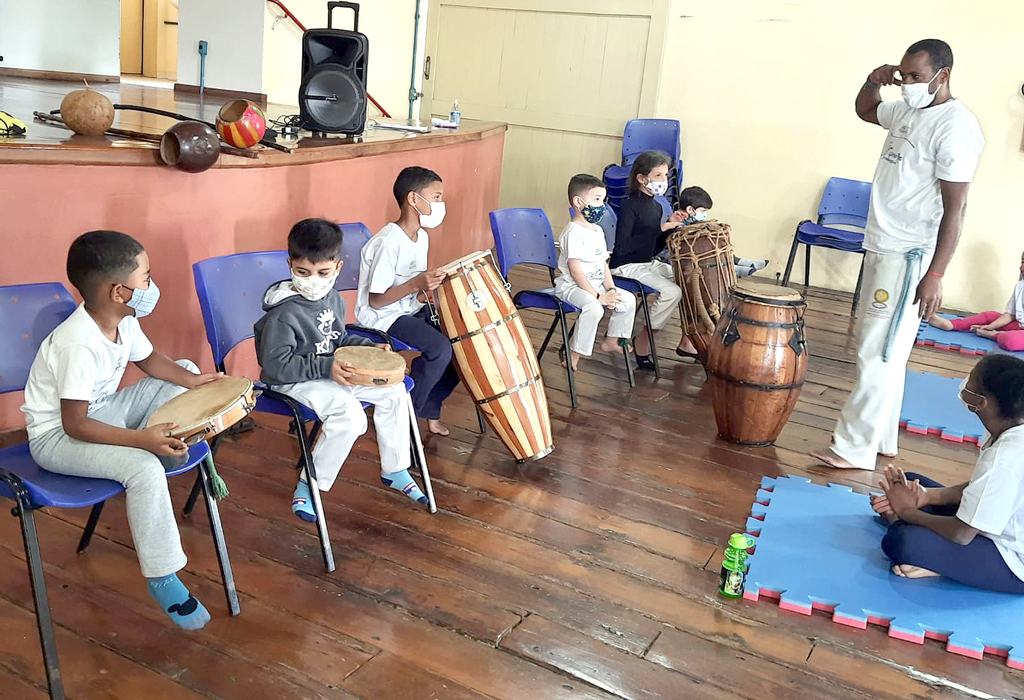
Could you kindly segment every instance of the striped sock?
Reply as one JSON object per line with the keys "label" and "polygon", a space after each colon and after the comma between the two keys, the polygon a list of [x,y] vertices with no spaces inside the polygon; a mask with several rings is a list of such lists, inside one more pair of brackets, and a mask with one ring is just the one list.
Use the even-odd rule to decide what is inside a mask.
{"label": "striped sock", "polygon": [[381,479],[382,483],[398,491],[403,493],[416,502],[424,505],[428,504],[428,500],[412,478],[407,469],[402,471],[386,474],[382,474]]}

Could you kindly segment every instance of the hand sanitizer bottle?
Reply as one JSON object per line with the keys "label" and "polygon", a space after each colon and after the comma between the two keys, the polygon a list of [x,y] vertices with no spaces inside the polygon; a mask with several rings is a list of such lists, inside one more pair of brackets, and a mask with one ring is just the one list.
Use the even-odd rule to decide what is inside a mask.
{"label": "hand sanitizer bottle", "polygon": [[449,121],[457,127],[458,127],[461,121],[461,113],[459,110],[459,104],[458,100],[455,100],[452,109],[450,113]]}

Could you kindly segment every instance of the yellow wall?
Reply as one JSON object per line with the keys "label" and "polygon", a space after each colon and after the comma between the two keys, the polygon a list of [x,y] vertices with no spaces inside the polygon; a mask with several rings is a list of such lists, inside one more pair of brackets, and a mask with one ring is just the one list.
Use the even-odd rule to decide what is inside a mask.
{"label": "yellow wall", "polygon": [[[383,2],[360,2],[359,31],[367,35],[370,47],[368,73],[368,91],[393,117],[405,119],[408,113],[408,94],[411,69],[415,0],[387,0]],[[296,105],[301,65],[301,33],[290,20],[282,20],[272,29],[274,18],[282,13],[280,8],[265,2],[266,8],[264,14],[263,91],[271,102]],[[284,0],[287,6],[307,28],[326,27],[326,3],[321,0]],[[344,29],[352,29],[352,11],[338,8],[335,12],[334,27]],[[423,54],[422,30],[426,14],[427,0],[423,0],[421,11],[421,40],[419,46],[420,62]],[[378,114],[370,104],[369,115]]]}
{"label": "yellow wall", "polygon": [[[951,90],[979,118],[987,143],[971,193],[963,239],[944,282],[945,304],[955,309],[1002,309],[1016,280],[1020,254],[1024,246],[1024,209],[1020,204],[1024,175],[1024,99],[1020,92],[1024,71],[1020,34],[1024,21],[1024,3],[1019,0],[981,0],[969,5],[953,0],[937,0],[924,4],[902,0],[863,0],[857,4],[822,0],[674,0],[656,116],[681,120],[685,184],[705,186],[715,201],[713,215],[734,225],[734,245],[741,256],[771,258],[770,273],[783,272],[796,222],[814,216],[823,185],[830,175],[871,180],[885,132],[856,118],[852,101],[868,73],[880,64],[898,63],[905,48],[918,39],[938,36],[951,44],[955,56]],[[811,284],[853,290],[860,257],[815,248]],[[802,281],[802,263],[798,262],[793,276]],[[898,88],[882,96],[899,100]]]}

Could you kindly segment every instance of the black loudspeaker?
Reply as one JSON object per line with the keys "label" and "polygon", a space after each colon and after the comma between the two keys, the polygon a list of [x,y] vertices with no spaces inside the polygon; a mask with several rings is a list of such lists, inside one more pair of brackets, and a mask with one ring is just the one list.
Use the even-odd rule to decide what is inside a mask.
{"label": "black loudspeaker", "polygon": [[[368,37],[358,32],[359,5],[352,2],[328,1],[328,29],[309,29],[302,37],[302,74],[299,91],[300,117],[303,127],[315,132],[350,134],[360,134],[365,128],[367,112],[367,81]],[[332,28],[331,14],[338,7],[353,9],[354,15],[353,31]]]}

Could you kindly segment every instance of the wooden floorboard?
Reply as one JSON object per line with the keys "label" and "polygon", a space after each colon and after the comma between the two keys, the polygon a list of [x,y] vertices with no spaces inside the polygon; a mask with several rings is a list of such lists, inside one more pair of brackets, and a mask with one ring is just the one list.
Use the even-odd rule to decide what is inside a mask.
{"label": "wooden floorboard", "polygon": [[[283,419],[260,415],[258,430],[224,440],[216,460],[232,494],[220,504],[243,611],[237,619],[228,617],[203,505],[179,523],[189,560],[183,579],[210,609],[214,619],[201,633],[182,633],[163,620],[140,577],[121,498],[110,502],[87,554],[73,552],[87,512],[43,511],[37,517],[65,681],[71,698],[186,698],[259,700],[285,698],[496,700],[707,698],[1024,698],[1024,676],[994,659],[975,661],[947,653],[935,641],[919,646],[891,639],[881,629],[855,630],[834,624],[820,613],[808,617],[781,610],[771,602],[726,601],[716,595],[718,556],[727,535],[743,528],[760,477],[793,474],[870,489],[876,475],[836,473],[815,465],[806,452],[824,445],[857,374],[848,295],[810,289],[807,315],[810,358],[807,387],[775,447],[744,448],[718,440],[702,368],[673,354],[680,329],[672,324],[658,338],[662,380],[638,372],[636,388],[628,389],[622,355],[584,358],[577,379],[580,408],[571,409],[565,376],[554,351],[542,358],[557,451],[538,463],[517,467],[493,434],[478,434],[473,404],[461,389],[445,405],[452,436],[425,440],[440,512],[433,516],[379,483],[377,449],[371,435],[359,440],[337,483],[324,498],[338,569],[325,574],[314,529],[290,514],[296,443]],[[1,518],[0,531],[0,698],[43,698],[45,685],[17,520]],[[903,433],[898,464],[952,481],[968,478],[978,448]],[[916,347],[910,368],[963,377],[977,359]],[[542,313],[522,314],[538,346],[551,320]],[[172,496],[180,505],[192,484],[189,475],[171,480]],[[513,274],[515,286],[543,286],[542,276]]]}

